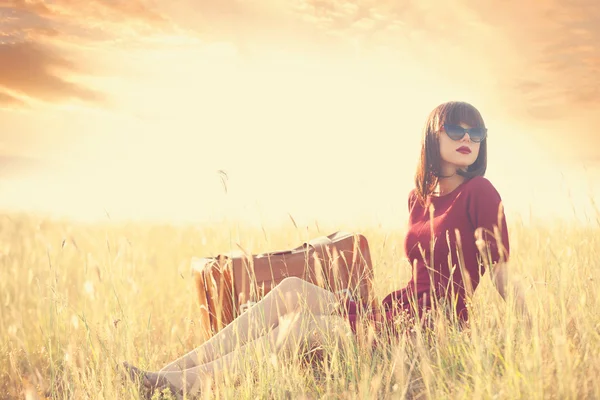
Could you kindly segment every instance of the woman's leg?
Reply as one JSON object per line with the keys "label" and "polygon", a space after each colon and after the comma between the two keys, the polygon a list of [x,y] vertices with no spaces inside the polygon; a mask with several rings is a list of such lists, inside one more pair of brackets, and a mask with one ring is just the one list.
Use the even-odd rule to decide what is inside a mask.
{"label": "woman's leg", "polygon": [[[291,354],[298,354],[301,347],[305,345],[311,348],[323,343],[328,335],[332,335],[339,346],[343,337],[350,336],[351,331],[349,326],[345,320],[339,316],[325,315],[317,315],[306,312],[294,313],[282,318],[279,324],[275,329],[234,351],[211,362],[193,367],[182,371],[162,371],[155,373],[146,373],[146,385],[170,386],[177,391],[184,390],[191,395],[197,394],[206,378],[213,380],[218,379],[226,369],[231,368],[230,372],[239,375],[238,367],[246,369],[263,361],[266,355],[273,352],[280,354],[284,352]],[[240,360],[247,363],[240,365]]]}
{"label": "woman's leg", "polygon": [[334,310],[337,296],[331,292],[296,277],[290,277],[284,279],[256,304],[229,324],[200,346],[185,355],[162,368],[160,372],[179,371],[210,362],[216,358],[223,356],[234,350],[238,343],[241,347],[246,343],[264,335],[278,324],[280,316],[303,309],[317,315],[330,315]]}

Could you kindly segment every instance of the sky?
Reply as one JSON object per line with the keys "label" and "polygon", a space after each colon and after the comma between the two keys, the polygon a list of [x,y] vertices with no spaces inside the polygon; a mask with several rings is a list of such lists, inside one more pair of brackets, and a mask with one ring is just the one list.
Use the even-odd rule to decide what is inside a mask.
{"label": "sky", "polygon": [[88,0],[0,0],[0,209],[51,214],[80,220],[125,219],[189,222],[239,220],[258,224],[294,220],[301,224],[362,221],[387,226],[404,226],[419,149],[421,129],[430,110],[447,100],[469,101],[481,111],[489,130],[487,176],[500,191],[509,216],[596,221],[590,198],[600,199],[600,85],[600,3],[593,0],[519,2],[492,0],[402,0],[354,1],[316,0],[176,0]]}

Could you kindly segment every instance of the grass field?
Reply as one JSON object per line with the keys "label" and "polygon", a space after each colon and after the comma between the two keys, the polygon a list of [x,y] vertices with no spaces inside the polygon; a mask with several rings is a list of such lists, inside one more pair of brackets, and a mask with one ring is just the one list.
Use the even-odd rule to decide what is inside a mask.
{"label": "grass field", "polygon": [[[245,229],[236,226],[182,227],[135,224],[78,225],[26,216],[0,216],[0,398],[105,399],[139,399],[137,388],[120,377],[114,366],[123,359],[153,371],[195,347],[198,327],[194,323],[198,309],[190,272],[190,258],[228,251],[238,243],[252,252],[294,247],[306,239],[333,232],[341,227],[290,227],[277,230]],[[333,352],[314,368],[265,355],[258,368],[241,372],[235,385],[230,378],[214,383],[212,392],[202,393],[208,398],[346,398],[501,399],[599,399],[600,395],[600,301],[596,288],[600,278],[600,226],[584,227],[559,222],[524,226],[515,219],[511,220],[512,270],[522,280],[533,317],[532,331],[524,329],[510,304],[500,299],[487,275],[474,296],[470,331],[466,333],[442,326],[430,342],[406,340],[371,353],[363,346],[349,347],[350,352]],[[343,229],[363,232],[369,240],[375,269],[375,290],[380,297],[404,285],[411,273],[403,259],[403,233],[348,226]]]}

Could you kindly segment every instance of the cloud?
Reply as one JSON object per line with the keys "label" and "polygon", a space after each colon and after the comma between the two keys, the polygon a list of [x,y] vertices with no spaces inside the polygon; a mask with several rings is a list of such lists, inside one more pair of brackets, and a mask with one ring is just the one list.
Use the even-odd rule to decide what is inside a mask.
{"label": "cloud", "polygon": [[239,52],[248,60],[262,57],[266,54],[270,56],[287,54],[302,55],[316,55],[325,59],[346,50],[343,43],[317,27],[312,21],[305,20],[292,8],[295,3],[275,0],[249,1],[225,0],[216,1],[208,0],[187,0],[176,2],[163,0],[160,6],[182,28],[199,35],[206,42],[226,42],[233,43]]}
{"label": "cloud", "polygon": [[48,48],[31,42],[8,43],[0,46],[0,85],[16,93],[49,102],[64,99],[74,98],[91,102],[97,102],[102,99],[102,95],[94,91],[68,81],[60,76],[62,71],[70,72],[76,68],[75,64]]}
{"label": "cloud", "polygon": [[96,42],[108,40],[124,40],[141,37],[172,28],[168,19],[148,6],[142,0],[115,1],[95,0],[84,2],[69,0],[42,1],[8,0],[0,4],[0,92],[3,86],[9,93],[4,92],[0,97],[0,107],[25,105],[24,97],[54,103],[73,100],[74,99],[97,105],[104,104],[106,95],[75,79],[89,74],[93,71],[85,70],[84,63],[90,58],[84,51]]}
{"label": "cloud", "polygon": [[10,9],[14,12],[22,12],[41,17],[56,18],[63,16],[72,16],[76,15],[82,17],[86,20],[90,20],[102,18],[108,16],[129,21],[135,20],[150,23],[166,23],[168,20],[165,16],[147,6],[143,0],[130,0],[126,1],[110,0],[91,0],[84,2],[72,0],[55,0],[51,2],[42,1],[8,0],[6,4],[0,6],[6,9]]}
{"label": "cloud", "polygon": [[7,106],[21,106],[25,104],[22,100],[15,97],[7,93],[1,92],[0,93],[0,107]]}
{"label": "cloud", "polygon": [[[512,102],[515,109],[520,109],[537,119],[556,119],[567,115],[578,108],[596,108],[600,106],[600,24],[600,4],[595,0],[577,0],[566,2],[555,0],[522,3],[512,2],[480,1],[471,0],[469,6],[483,20],[487,20],[489,25],[494,27],[512,49],[512,59],[503,62],[509,67],[504,71],[498,71],[498,81],[512,97]],[[495,48],[491,46],[482,56],[494,58]]]}
{"label": "cloud", "polygon": [[1,7],[15,11],[22,11],[36,15],[43,16],[47,16],[52,14],[51,10],[43,1],[39,1],[15,0],[7,0]]}
{"label": "cloud", "polygon": [[[51,62],[68,58],[60,47],[66,43],[88,44],[97,41],[123,41],[183,27],[194,31],[205,40],[230,41],[236,44],[241,53],[250,57],[265,49],[283,52],[308,53],[328,58],[376,50],[422,64],[437,74],[448,74],[448,79],[456,81],[475,74],[479,80],[485,80],[486,89],[494,90],[500,101],[511,105],[512,110],[536,119],[553,119],[567,113],[569,107],[594,107],[600,104],[600,25],[600,3],[594,0],[532,2],[525,4],[495,0],[458,0],[444,3],[432,0],[413,1],[403,0],[299,0],[292,2],[275,1],[193,0],[178,2],[158,0],[155,7],[143,0],[92,0],[85,2],[74,0],[5,0],[0,7],[0,47],[12,42],[30,42],[40,63],[38,71],[46,71],[43,56],[52,55]],[[45,73],[46,88],[64,88],[69,76],[68,71]],[[66,98],[92,99],[91,90],[67,84]]]}
{"label": "cloud", "polygon": [[[140,0],[116,1],[117,0],[109,1],[102,0],[90,3],[100,8],[105,8],[118,15],[120,15],[129,20],[134,19],[143,21],[154,24],[163,24],[168,22],[167,18],[159,13],[149,8]],[[68,1],[73,5],[77,2],[74,1]]]}
{"label": "cloud", "polygon": [[510,104],[509,108],[522,116],[544,120],[566,117],[576,108],[597,108],[600,104],[600,24],[600,3],[596,0],[575,0],[567,3],[556,0],[525,3],[495,0],[462,0],[443,2],[428,0],[415,1],[369,0],[302,0],[293,3],[292,9],[297,17],[342,42],[354,42],[360,50],[383,48],[386,52],[400,54],[440,74],[446,74],[449,81],[463,78],[478,73],[477,79],[488,78],[482,84],[488,90],[493,89],[500,103]]}

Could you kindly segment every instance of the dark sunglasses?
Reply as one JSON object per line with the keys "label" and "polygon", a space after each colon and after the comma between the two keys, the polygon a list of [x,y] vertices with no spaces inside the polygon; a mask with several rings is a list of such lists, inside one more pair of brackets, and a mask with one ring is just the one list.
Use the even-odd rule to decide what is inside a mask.
{"label": "dark sunglasses", "polygon": [[446,133],[451,139],[456,141],[461,140],[467,132],[471,140],[476,143],[481,142],[486,138],[487,134],[487,128],[474,128],[466,129],[458,125],[444,124],[443,128]]}

